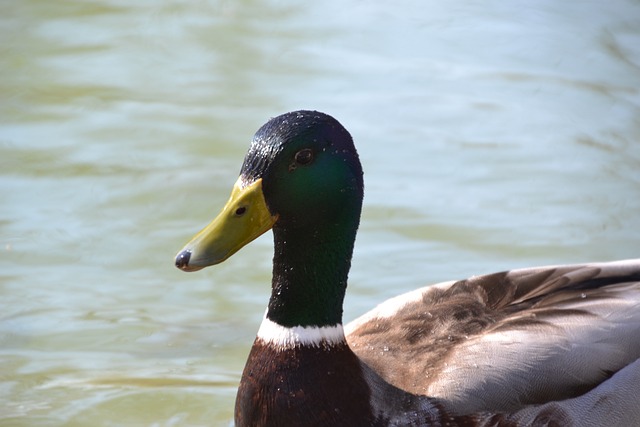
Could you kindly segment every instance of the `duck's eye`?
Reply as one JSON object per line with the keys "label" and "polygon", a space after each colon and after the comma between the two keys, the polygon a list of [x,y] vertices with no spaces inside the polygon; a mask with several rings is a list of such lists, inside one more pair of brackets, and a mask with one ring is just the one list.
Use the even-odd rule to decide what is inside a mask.
{"label": "duck's eye", "polygon": [[245,214],[247,209],[245,206],[241,206],[236,209],[235,214],[236,217],[239,217]]}
{"label": "duck's eye", "polygon": [[299,165],[306,165],[312,162],[313,158],[313,152],[312,150],[307,148],[308,149],[303,149],[299,151],[295,154],[295,162]]}

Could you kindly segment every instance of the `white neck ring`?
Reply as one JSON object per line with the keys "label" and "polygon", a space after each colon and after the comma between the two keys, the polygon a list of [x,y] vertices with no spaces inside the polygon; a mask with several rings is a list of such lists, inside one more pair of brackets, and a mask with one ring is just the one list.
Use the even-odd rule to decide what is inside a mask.
{"label": "white neck ring", "polygon": [[300,326],[290,327],[285,327],[276,323],[265,317],[257,333],[257,338],[266,344],[274,346],[282,350],[300,347],[309,347],[334,346],[346,343],[342,324],[320,327],[315,326],[307,327]]}

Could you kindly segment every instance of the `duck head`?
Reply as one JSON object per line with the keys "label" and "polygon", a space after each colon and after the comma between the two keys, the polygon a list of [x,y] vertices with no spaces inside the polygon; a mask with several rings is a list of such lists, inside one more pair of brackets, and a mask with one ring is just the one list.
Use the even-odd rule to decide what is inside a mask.
{"label": "duck head", "polygon": [[257,131],[243,162],[239,177],[234,186],[230,198],[218,216],[194,237],[176,256],[176,266],[185,271],[194,271],[224,261],[244,246],[271,228],[285,240],[299,234],[316,243],[336,238],[335,234],[346,228],[352,231],[354,237],[346,236],[347,240],[354,239],[359,220],[363,195],[363,174],[360,162],[350,134],[339,122],[329,115],[313,111],[297,111],[281,115],[270,120]]}

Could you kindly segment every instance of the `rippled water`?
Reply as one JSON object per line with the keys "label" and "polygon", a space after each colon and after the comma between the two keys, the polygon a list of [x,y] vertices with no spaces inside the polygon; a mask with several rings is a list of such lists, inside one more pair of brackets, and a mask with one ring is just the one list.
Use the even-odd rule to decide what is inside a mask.
{"label": "rippled water", "polygon": [[640,252],[640,3],[628,0],[573,2],[542,1],[478,2],[401,1],[378,5],[361,1],[297,2],[77,1],[38,2],[30,0],[0,4],[0,243],[3,250],[0,279],[0,426],[229,425],[239,376],[269,294],[271,240],[265,235],[221,266],[186,275],[173,267],[173,254],[220,209],[228,195],[253,132],[270,117],[302,107],[334,114],[353,134],[365,167],[366,199],[345,309],[347,321],[388,297],[425,284],[515,267],[637,257]]}

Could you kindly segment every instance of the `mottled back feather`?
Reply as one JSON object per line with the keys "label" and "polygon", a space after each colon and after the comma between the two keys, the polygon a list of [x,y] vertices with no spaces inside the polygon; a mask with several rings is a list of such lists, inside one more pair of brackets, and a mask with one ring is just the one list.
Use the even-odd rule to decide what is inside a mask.
{"label": "mottled back feather", "polygon": [[640,357],[640,260],[623,262],[524,269],[475,277],[453,283],[424,288],[386,302],[345,327],[348,342],[359,358],[392,385],[416,394],[438,398],[450,410],[460,415],[480,411],[515,411],[527,405],[580,396]]}

